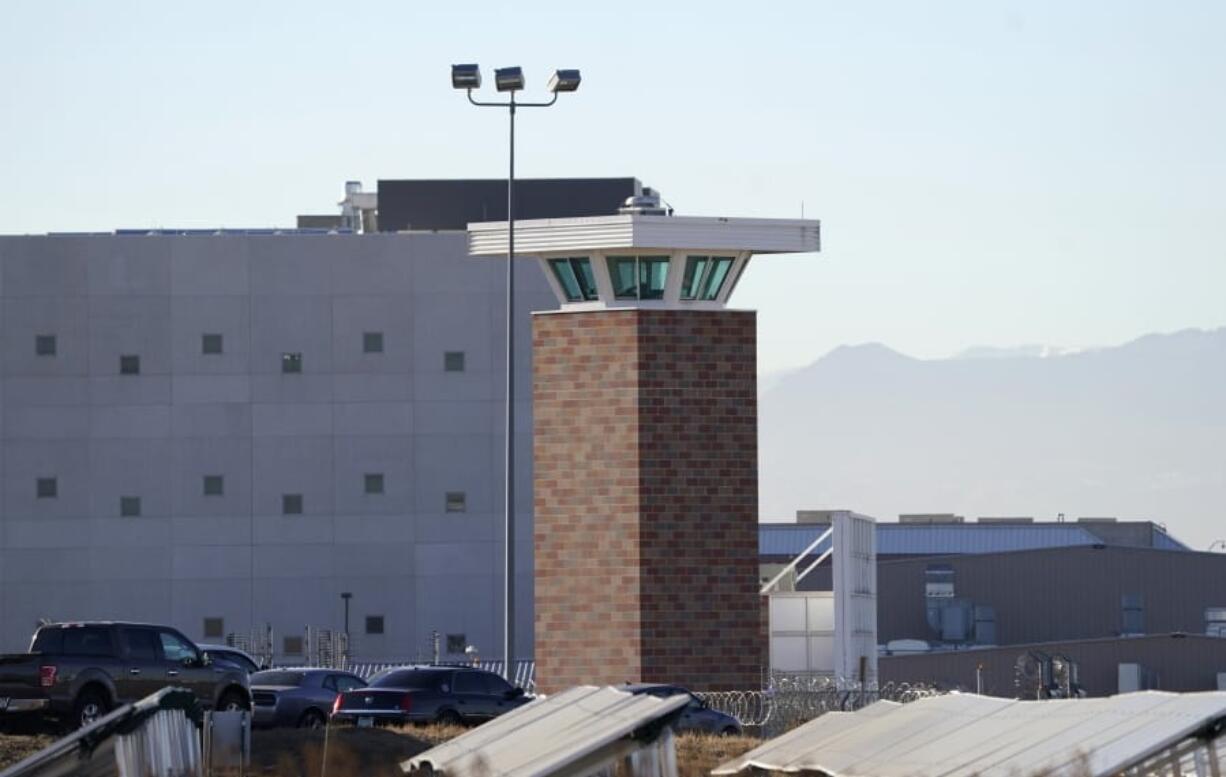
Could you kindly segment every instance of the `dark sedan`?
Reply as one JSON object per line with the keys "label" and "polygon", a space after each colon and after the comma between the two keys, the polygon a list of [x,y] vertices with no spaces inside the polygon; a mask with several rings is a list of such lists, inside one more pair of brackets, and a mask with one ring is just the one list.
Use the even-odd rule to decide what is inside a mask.
{"label": "dark sedan", "polygon": [[447,724],[471,724],[483,722],[529,702],[522,689],[511,685],[498,675],[487,671],[464,667],[432,667],[391,668],[375,676],[366,688],[344,693],[337,697],[333,718],[338,722],[352,722],[359,726],[436,722]]}
{"label": "dark sedan", "polygon": [[261,727],[277,726],[314,728],[323,726],[340,693],[363,687],[366,681],[351,673],[329,669],[301,668],[297,669],[260,671],[249,676],[253,703],[253,725]]}
{"label": "dark sedan", "polygon": [[683,709],[673,728],[678,732],[698,732],[722,735],[740,735],[743,727],[736,718],[714,709],[685,688],[664,684],[634,684],[620,687],[622,690],[635,694],[642,694],[664,698],[676,695],[685,695],[689,697],[689,702]]}

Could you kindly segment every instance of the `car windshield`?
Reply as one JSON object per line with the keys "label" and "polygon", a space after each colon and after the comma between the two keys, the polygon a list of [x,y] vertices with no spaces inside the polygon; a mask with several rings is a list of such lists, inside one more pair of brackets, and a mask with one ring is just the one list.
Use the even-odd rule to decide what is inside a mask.
{"label": "car windshield", "polygon": [[449,672],[434,670],[412,669],[408,670],[388,670],[374,677],[368,687],[408,688],[423,689],[435,689],[448,678]]}
{"label": "car windshield", "polygon": [[250,676],[250,685],[278,686],[299,686],[306,675],[302,672],[270,670],[258,672]]}

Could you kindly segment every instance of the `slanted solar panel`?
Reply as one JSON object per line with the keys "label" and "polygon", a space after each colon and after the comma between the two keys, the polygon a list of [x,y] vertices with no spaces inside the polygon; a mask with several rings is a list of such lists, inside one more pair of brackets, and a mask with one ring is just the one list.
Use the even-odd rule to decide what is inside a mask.
{"label": "slanted solar panel", "polygon": [[[1093,777],[1111,775],[1168,753],[1172,747],[1205,747],[1198,735],[1211,731],[1221,737],[1221,722],[1226,719],[1226,692],[1177,694],[1149,691],[1100,699],[1021,701],[956,693],[893,706],[878,703],[857,712],[836,716],[827,714],[712,771],[716,775],[736,774],[749,769],[823,772],[834,777],[857,775],[864,777],[1008,777],[1020,774],[1082,775]],[[1226,756],[1226,747],[1218,747],[1219,758]]]}

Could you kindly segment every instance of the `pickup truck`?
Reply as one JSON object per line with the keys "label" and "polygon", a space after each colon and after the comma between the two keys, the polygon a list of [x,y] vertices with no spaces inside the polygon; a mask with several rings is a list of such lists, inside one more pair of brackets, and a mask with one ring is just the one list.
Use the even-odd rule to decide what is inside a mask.
{"label": "pickup truck", "polygon": [[169,685],[191,690],[204,707],[230,710],[251,708],[247,674],[239,668],[219,662],[215,664],[197,646],[173,628],[149,624],[114,622],[84,622],[42,625],[33,636],[29,653],[0,655],[0,721],[11,715],[33,715],[55,719],[72,729],[91,723],[115,707],[139,700]]}

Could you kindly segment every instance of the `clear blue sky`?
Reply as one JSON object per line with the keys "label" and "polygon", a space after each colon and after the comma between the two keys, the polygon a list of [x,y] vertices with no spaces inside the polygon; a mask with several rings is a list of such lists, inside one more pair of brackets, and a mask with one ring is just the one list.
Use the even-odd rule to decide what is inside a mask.
{"label": "clear blue sky", "polygon": [[1148,332],[1226,325],[1226,4],[1218,2],[903,2],[637,3],[211,2],[108,2],[7,2],[0,13],[0,234],[145,226],[288,226],[299,212],[329,212],[349,177],[502,177],[505,167],[504,116],[470,108],[448,85],[450,63],[521,64],[540,93],[552,67],[581,67],[584,87],[553,110],[522,114],[519,172],[524,176],[637,175],[684,213],[796,217],[821,217],[826,249],[820,256],[763,258],[750,270],[734,302],[761,310],[761,365],[766,372],[806,363],[841,343],[880,341],[912,355],[939,358],[976,344],[1106,345]]}

